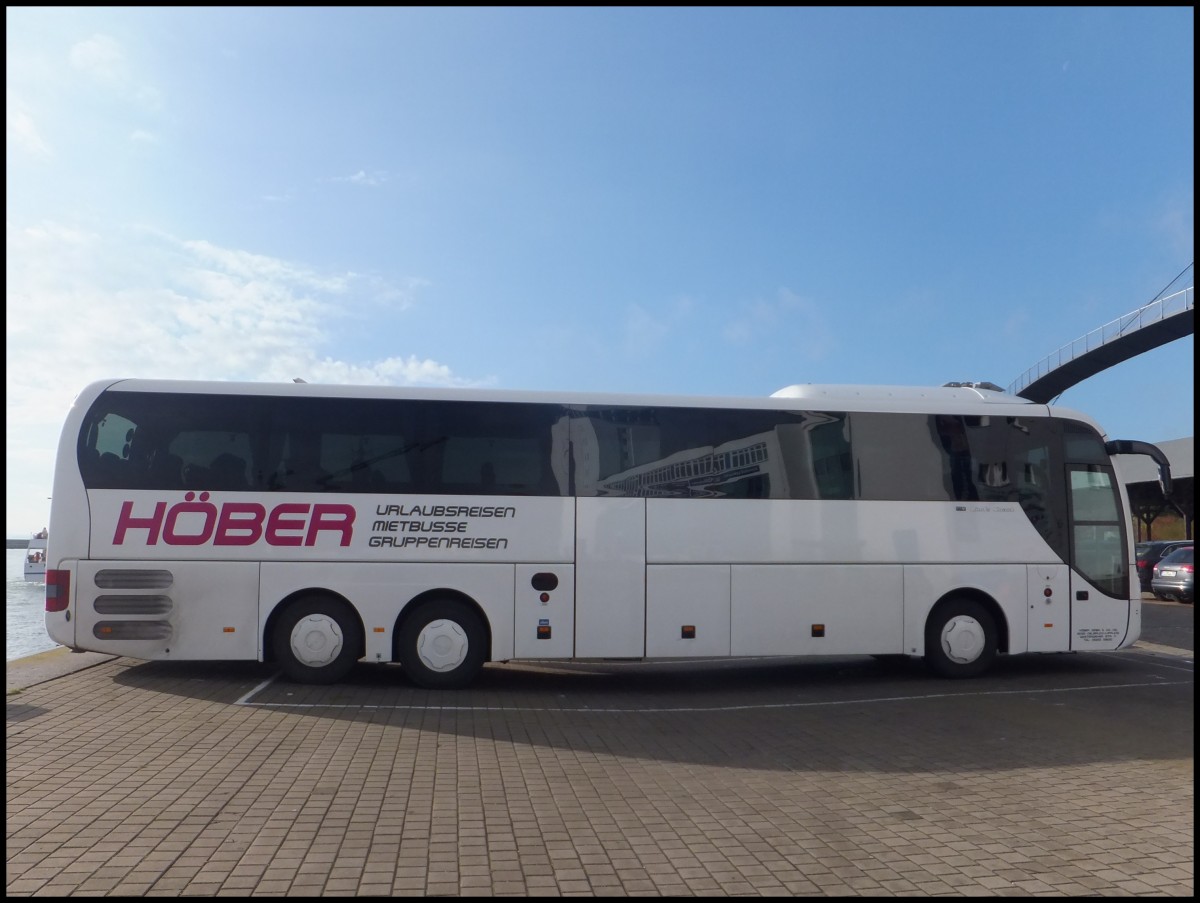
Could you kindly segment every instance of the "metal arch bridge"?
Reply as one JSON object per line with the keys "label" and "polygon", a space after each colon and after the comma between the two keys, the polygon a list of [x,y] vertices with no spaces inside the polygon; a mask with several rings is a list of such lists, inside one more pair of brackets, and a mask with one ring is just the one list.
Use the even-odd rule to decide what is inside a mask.
{"label": "metal arch bridge", "polygon": [[1151,303],[1090,332],[1057,350],[1026,371],[1007,388],[1008,392],[1038,403],[1049,403],[1067,389],[1108,368],[1194,332],[1194,286]]}

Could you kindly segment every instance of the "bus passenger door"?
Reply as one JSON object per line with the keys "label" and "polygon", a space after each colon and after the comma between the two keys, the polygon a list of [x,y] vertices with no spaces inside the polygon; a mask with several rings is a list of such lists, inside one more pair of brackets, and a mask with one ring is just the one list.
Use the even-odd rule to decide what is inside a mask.
{"label": "bus passenger door", "polygon": [[1115,649],[1134,642],[1140,632],[1140,597],[1135,568],[1129,560],[1128,520],[1124,512],[1120,482],[1108,463],[1068,463],[1069,491],[1072,626],[1070,632],[1072,650]]}
{"label": "bus passenger door", "polygon": [[1070,649],[1070,619],[1071,613],[1069,568],[1065,565],[1057,564],[1039,564],[1027,566],[1028,652],[1061,652]]}
{"label": "bus passenger door", "polygon": [[576,575],[575,656],[582,658],[642,658],[645,654],[646,508],[645,499],[580,497],[576,502]]}

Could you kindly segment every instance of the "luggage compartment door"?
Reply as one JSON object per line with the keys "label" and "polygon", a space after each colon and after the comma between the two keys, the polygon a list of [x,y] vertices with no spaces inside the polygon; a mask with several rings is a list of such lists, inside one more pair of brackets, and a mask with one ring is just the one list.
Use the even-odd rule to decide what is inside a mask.
{"label": "luggage compartment door", "polygon": [[576,505],[576,575],[575,656],[582,658],[640,658],[645,655],[646,501],[639,498],[578,498]]}

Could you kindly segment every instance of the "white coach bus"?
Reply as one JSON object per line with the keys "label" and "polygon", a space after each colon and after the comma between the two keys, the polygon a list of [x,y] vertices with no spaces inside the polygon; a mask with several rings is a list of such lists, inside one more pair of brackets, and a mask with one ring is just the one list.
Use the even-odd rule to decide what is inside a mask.
{"label": "white coach bus", "polygon": [[65,422],[55,464],[46,583],[46,624],[51,639],[64,646],[148,660],[271,660],[296,682],[335,683],[359,661],[398,662],[414,684],[430,688],[465,687],[487,661],[836,655],[923,656],[940,675],[972,677],[1006,654],[1118,649],[1138,639],[1141,615],[1127,497],[1114,472],[1112,454],[1147,453],[1159,463],[1169,492],[1166,456],[1146,442],[1106,442],[1096,424],[1082,415],[965,383],[932,388],[792,386],[768,398],[691,398],[128,379],[93,383],[81,393]]}

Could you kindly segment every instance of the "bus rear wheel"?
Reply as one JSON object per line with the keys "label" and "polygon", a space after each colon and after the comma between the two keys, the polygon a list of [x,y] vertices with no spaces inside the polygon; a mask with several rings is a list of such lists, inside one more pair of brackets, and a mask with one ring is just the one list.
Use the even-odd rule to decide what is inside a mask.
{"label": "bus rear wheel", "polygon": [[417,685],[427,689],[455,689],[464,687],[472,681],[484,664],[486,653],[486,634],[482,620],[470,605],[457,600],[445,599],[427,602],[406,618],[399,633],[398,658],[406,675]]}
{"label": "bus rear wheel", "polygon": [[355,613],[342,601],[320,596],[310,596],[294,601],[281,615],[273,632],[273,648],[276,660],[287,677],[296,682],[311,684],[328,684],[338,682],[351,671],[360,656],[363,643],[363,632]]}
{"label": "bus rear wheel", "polygon": [[944,677],[955,678],[975,677],[983,673],[993,664],[997,654],[997,631],[993,617],[983,604],[971,599],[951,599],[935,608],[927,621],[925,636],[926,647],[925,658],[932,670]]}

